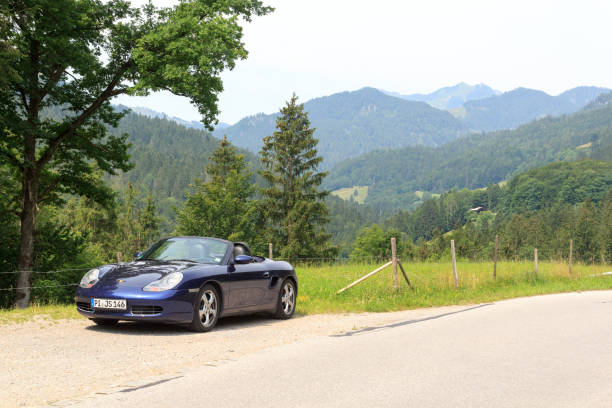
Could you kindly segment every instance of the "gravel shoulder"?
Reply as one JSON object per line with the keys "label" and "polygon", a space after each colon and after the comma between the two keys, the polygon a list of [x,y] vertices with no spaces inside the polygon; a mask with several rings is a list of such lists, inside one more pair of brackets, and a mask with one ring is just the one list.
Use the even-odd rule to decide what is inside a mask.
{"label": "gravel shoulder", "polygon": [[106,393],[110,390],[128,386],[145,378],[180,374],[184,371],[229,360],[236,360],[248,354],[317,336],[326,336],[410,320],[437,316],[465,309],[464,305],[386,313],[333,314],[298,316],[286,321],[278,321],[265,316],[253,316],[223,319],[213,332],[199,334],[190,332],[180,327],[123,322],[113,328],[101,328],[86,319],[53,321],[39,320],[0,326],[0,383],[4,385],[0,391],[0,407],[39,406],[91,395]]}

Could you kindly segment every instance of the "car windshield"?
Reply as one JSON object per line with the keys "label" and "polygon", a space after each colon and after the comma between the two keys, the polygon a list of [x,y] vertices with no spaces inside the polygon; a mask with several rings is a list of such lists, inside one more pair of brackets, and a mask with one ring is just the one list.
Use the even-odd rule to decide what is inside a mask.
{"label": "car windshield", "polygon": [[228,243],[220,240],[204,238],[197,238],[179,237],[177,238],[169,238],[158,242],[145,251],[139,259],[147,259],[171,261],[191,261],[199,263],[221,264],[228,248]]}

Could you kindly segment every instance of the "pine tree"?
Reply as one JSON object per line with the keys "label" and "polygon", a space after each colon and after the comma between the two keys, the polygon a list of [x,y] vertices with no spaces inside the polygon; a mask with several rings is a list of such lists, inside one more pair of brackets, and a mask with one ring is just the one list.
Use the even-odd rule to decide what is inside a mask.
{"label": "pine tree", "polygon": [[187,193],[187,198],[184,208],[177,212],[177,233],[181,234],[216,237],[236,241],[247,241],[255,251],[261,251],[263,239],[258,239],[258,233],[261,227],[259,211],[257,204],[252,198],[256,188],[251,184],[252,172],[248,169],[242,154],[238,154],[237,150],[225,137],[211,155],[206,170],[207,181],[196,179],[191,185],[191,191]]}
{"label": "pine tree", "polygon": [[608,262],[612,261],[612,190],[609,190],[604,199],[600,204],[599,228],[598,241],[600,245],[600,249],[601,257],[603,262]]}
{"label": "pine tree", "polygon": [[329,243],[330,235],[323,230],[328,221],[328,211],[324,199],[329,192],[318,189],[327,173],[317,171],[322,159],[318,154],[316,148],[318,141],[314,136],[314,129],[310,127],[310,122],[303,105],[297,103],[298,97],[294,94],[286,106],[282,108],[276,123],[277,130],[270,136],[264,137],[264,145],[260,153],[263,167],[261,174],[269,186],[262,191],[263,195],[262,203],[267,219],[266,237],[280,250],[281,257],[290,259],[329,256],[335,253],[336,249],[331,247]]}
{"label": "pine tree", "polygon": [[139,212],[138,205],[139,193],[137,189],[129,182],[120,210],[120,215],[118,218],[118,224],[120,232],[119,237],[120,241],[117,246],[118,250],[123,253],[124,259],[128,259],[135,253],[142,250],[141,233],[141,227],[139,221]]}
{"label": "pine tree", "polygon": [[587,262],[592,262],[596,257],[597,253],[596,230],[595,208],[591,200],[587,197],[580,210],[577,221],[575,234],[576,234],[574,246],[577,258]]}
{"label": "pine tree", "polygon": [[147,193],[145,206],[139,215],[139,222],[142,232],[142,239],[141,244],[144,248],[150,246],[157,237],[160,226],[160,218],[156,215],[157,211],[155,203],[151,194]]}

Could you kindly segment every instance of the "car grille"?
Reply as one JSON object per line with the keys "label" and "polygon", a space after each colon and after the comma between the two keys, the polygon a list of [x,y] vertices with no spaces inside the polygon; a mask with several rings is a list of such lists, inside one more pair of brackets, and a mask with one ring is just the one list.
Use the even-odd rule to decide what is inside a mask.
{"label": "car grille", "polygon": [[161,306],[151,305],[132,305],[131,310],[133,315],[153,315],[162,313],[163,309]]}
{"label": "car grille", "polygon": [[84,302],[77,302],[76,305],[79,310],[87,312],[91,312],[92,310],[90,303]]}

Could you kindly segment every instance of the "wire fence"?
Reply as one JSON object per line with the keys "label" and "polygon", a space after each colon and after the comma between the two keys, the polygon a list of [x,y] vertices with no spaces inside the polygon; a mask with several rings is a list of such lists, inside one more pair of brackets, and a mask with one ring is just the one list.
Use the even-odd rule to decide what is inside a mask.
{"label": "wire fence", "polygon": [[24,287],[4,288],[0,288],[0,291],[6,291],[22,289],[35,289],[54,288],[61,287],[76,286],[79,284],[77,283],[70,283],[72,284],[51,285],[31,286]]}
{"label": "wire fence", "polygon": [[[53,274],[66,272],[73,271],[85,271],[90,269],[94,267],[87,267],[85,268],[80,268],[64,269],[60,270],[44,271],[29,271],[30,273],[35,274]],[[24,272],[29,272],[27,271],[21,271],[18,270],[14,271],[0,271],[0,274],[18,274]]]}

